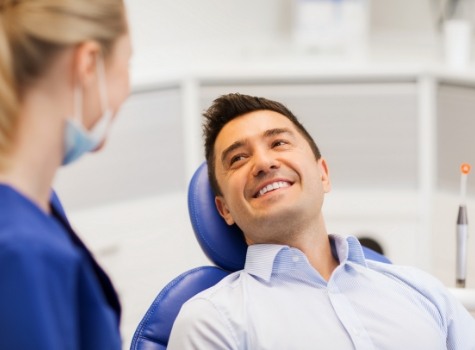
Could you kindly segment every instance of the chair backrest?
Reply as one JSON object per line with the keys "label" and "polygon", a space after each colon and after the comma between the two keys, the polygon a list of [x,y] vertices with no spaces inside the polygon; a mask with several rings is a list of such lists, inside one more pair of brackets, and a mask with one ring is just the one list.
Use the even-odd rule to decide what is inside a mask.
{"label": "chair backrest", "polygon": [[200,292],[214,285],[230,273],[220,268],[213,266],[203,266],[185,272],[174,279],[163,288],[155,299],[143,318],[135,332],[131,345],[131,350],[162,350],[166,349],[173,324],[183,303]]}
{"label": "chair backrest", "polygon": [[247,250],[247,245],[240,229],[235,225],[229,226],[223,219],[218,212],[215,205],[215,197],[211,188],[208,176],[207,165],[205,161],[196,171],[190,182],[188,192],[188,206],[191,223],[196,237],[203,251],[212,262],[218,266],[230,271],[235,271],[243,269]]}
{"label": "chair backrest", "polygon": [[[188,271],[175,278],[158,294],[139,325],[134,335],[131,346],[131,350],[157,350],[166,349],[170,333],[175,319],[183,303],[198,293],[212,286],[232,272],[243,269],[245,261],[247,246],[242,233],[236,225],[228,226],[216,210],[214,196],[208,179],[207,164],[203,163],[196,171],[190,182],[188,190],[188,206],[191,223],[197,239],[202,249],[207,256],[216,266],[203,266]],[[390,263],[386,257],[370,249],[363,247],[364,253],[367,259]]]}

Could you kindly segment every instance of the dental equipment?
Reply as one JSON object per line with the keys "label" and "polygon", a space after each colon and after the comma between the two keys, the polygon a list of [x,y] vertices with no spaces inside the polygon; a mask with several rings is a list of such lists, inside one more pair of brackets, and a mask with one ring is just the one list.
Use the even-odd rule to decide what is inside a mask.
{"label": "dental equipment", "polygon": [[467,208],[466,203],[467,181],[467,177],[470,171],[471,167],[468,163],[463,163],[461,166],[461,201],[459,207],[457,221],[457,228],[456,232],[457,236],[456,253],[456,288],[465,288],[466,276],[467,254],[468,226]]}

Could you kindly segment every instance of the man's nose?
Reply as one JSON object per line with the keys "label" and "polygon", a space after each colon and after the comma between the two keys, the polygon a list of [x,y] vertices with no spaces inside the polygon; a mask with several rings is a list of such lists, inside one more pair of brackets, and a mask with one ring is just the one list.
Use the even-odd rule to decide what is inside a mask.
{"label": "man's nose", "polygon": [[258,177],[266,174],[271,171],[280,168],[280,162],[276,159],[275,154],[269,150],[256,150],[253,155],[253,176]]}

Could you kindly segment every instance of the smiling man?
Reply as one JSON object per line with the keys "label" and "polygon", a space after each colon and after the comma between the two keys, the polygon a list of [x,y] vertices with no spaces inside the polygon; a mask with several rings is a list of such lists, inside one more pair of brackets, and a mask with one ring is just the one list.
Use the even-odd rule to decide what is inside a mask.
{"label": "smiling man", "polygon": [[236,94],[219,97],[204,115],[205,149],[210,181],[216,196],[216,207],[228,225],[236,224],[243,231],[248,247],[245,268],[227,277],[213,287],[199,294],[184,304],[173,327],[168,349],[471,349],[475,349],[475,321],[462,306],[436,279],[416,269],[365,260],[361,246],[356,238],[328,234],[321,210],[325,193],[331,189],[328,167],[313,139],[292,113],[280,103],[262,98]]}
{"label": "smiling man", "polygon": [[[218,210],[228,224],[237,224],[245,234],[248,245],[273,243],[271,244],[290,245],[304,252],[313,266],[325,276],[329,276],[338,263],[331,253],[329,241],[321,211],[324,193],[330,191],[330,184],[326,163],[318,152],[313,151],[309,143],[292,121],[280,113],[270,110],[256,110],[232,120],[222,128],[214,144],[215,162],[212,176],[216,176],[216,203]],[[314,150],[319,150],[315,145]]]}

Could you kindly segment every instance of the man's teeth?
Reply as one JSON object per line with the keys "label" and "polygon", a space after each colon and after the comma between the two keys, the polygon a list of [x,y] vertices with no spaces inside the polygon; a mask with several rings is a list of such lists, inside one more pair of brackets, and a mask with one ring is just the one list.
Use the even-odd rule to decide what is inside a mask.
{"label": "man's teeth", "polygon": [[290,185],[289,183],[282,181],[278,181],[280,182],[275,182],[268,185],[263,188],[259,191],[259,196],[261,196],[270,191],[280,188],[285,187],[289,187]]}

